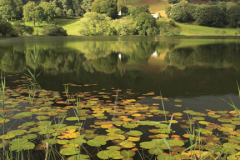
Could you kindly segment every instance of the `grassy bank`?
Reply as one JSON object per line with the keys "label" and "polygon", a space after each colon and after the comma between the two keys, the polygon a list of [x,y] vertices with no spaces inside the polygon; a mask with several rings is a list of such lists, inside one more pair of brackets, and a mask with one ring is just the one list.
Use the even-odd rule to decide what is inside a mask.
{"label": "grassy bank", "polygon": [[[181,34],[179,35],[194,36],[227,36],[231,35],[232,36],[236,34],[234,33],[238,33],[238,31],[237,29],[227,28],[221,28],[209,27],[194,25],[189,25],[180,23],[176,23],[179,27],[181,30]],[[220,32],[225,31],[226,33],[224,35]],[[215,32],[217,29],[219,32],[217,35]]]}
{"label": "grassy bank", "polygon": [[[180,35],[191,36],[235,36],[235,33],[239,33],[237,29],[227,28],[221,28],[209,27],[194,25],[179,23],[176,22],[176,25],[179,27],[175,29],[180,29],[181,31]],[[80,21],[79,23],[80,18],[69,19],[65,19],[57,18],[51,23],[61,26],[66,30],[67,30],[68,35],[79,35],[78,30],[79,32]],[[44,26],[48,24],[44,21],[40,23],[38,22],[37,21],[36,26],[34,29],[34,33],[32,34],[40,34],[41,36],[41,31]],[[32,26],[33,26],[33,23],[31,22],[25,22],[25,25]],[[226,33],[223,35],[221,32],[224,30]],[[218,32],[220,33],[216,34],[216,30],[220,31]],[[14,22],[15,21],[11,21],[12,25]]]}

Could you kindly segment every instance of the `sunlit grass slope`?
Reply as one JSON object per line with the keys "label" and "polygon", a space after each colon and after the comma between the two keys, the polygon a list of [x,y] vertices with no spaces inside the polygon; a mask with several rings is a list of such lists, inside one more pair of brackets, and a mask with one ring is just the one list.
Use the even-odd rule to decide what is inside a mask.
{"label": "sunlit grass slope", "polygon": [[[221,28],[209,27],[194,25],[190,25],[179,23],[175,23],[181,28],[181,32],[180,35],[186,35],[190,36],[192,35],[203,36],[208,35],[208,36],[212,35],[214,36],[218,35],[222,35],[221,33],[223,30],[227,33],[223,34],[226,36],[227,35],[235,35],[236,32],[237,34],[237,29],[227,28]],[[217,35],[215,32],[217,29],[219,32]]]}

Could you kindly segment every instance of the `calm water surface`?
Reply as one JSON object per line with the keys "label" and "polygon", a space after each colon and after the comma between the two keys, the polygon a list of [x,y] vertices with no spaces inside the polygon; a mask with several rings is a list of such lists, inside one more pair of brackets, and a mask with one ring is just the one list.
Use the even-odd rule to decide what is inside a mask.
{"label": "calm water surface", "polygon": [[[42,71],[38,81],[43,89],[58,91],[64,91],[63,84],[70,83],[78,85],[91,84],[98,84],[86,87],[70,87],[70,92],[91,91],[105,89],[118,88],[122,90],[131,89],[139,95],[150,92],[155,92],[155,95],[160,95],[160,90],[164,97],[172,99],[178,98],[183,99],[183,108],[193,108],[197,110],[202,110],[206,108],[213,109],[229,109],[229,106],[220,99],[221,98],[228,100],[230,95],[235,103],[240,104],[237,95],[238,93],[236,80],[240,80],[240,41],[234,37],[213,38],[203,37],[198,38],[170,37],[30,37],[28,38],[12,38],[0,39],[0,68],[3,72],[14,75],[26,73],[25,67],[31,68],[31,54],[38,52],[39,56],[37,60],[38,66],[38,71]],[[174,110],[174,104],[169,103],[169,108]],[[144,101],[151,103],[153,100],[144,99]]]}

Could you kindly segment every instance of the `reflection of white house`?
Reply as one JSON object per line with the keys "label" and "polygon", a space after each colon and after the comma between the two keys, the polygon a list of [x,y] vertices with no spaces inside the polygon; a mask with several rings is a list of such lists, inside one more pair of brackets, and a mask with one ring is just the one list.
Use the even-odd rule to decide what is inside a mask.
{"label": "reflection of white house", "polygon": [[151,14],[153,17],[157,19],[158,17],[158,15],[156,14]]}
{"label": "reflection of white house", "polygon": [[118,15],[121,16],[121,11],[120,12],[119,10]]}

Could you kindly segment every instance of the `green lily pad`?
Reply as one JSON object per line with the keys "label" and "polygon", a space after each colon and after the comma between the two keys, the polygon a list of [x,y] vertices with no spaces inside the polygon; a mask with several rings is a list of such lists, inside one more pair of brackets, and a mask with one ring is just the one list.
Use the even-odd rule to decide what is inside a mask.
{"label": "green lily pad", "polygon": [[12,130],[7,133],[9,134],[14,134],[15,136],[19,135],[23,135],[26,131],[27,130]]}
{"label": "green lily pad", "polygon": [[148,154],[154,155],[152,154],[158,155],[163,154],[161,153],[165,153],[161,150],[163,149],[157,148],[153,148],[148,151],[150,153]]}
{"label": "green lily pad", "polygon": [[203,121],[206,119],[203,117],[194,117],[191,119]]}
{"label": "green lily pad", "polygon": [[210,116],[208,117],[216,118],[220,118],[222,116],[215,114],[211,114],[207,116]]}
{"label": "green lily pad", "polygon": [[42,143],[43,144],[49,143],[48,144],[48,145],[52,145],[57,143],[57,139],[45,139],[47,140],[43,140]]}
{"label": "green lily pad", "polygon": [[23,123],[22,126],[28,126],[26,127],[30,126],[33,126],[37,123],[35,122],[25,122],[27,123]]}
{"label": "green lily pad", "polygon": [[156,142],[141,142],[140,145],[141,148],[147,149],[151,149],[156,147]]}
{"label": "green lily pad", "polygon": [[30,131],[33,132],[38,132],[42,130],[41,128],[35,127],[34,128],[30,128]]}
{"label": "green lily pad", "polygon": [[63,145],[68,143],[70,141],[68,140],[59,140],[58,138],[57,142],[58,144],[62,144]]}
{"label": "green lily pad", "polygon": [[119,143],[120,146],[124,148],[133,148],[136,144],[130,141],[123,141]]}
{"label": "green lily pad", "polygon": [[87,141],[87,144],[94,147],[100,147],[101,145],[105,145],[106,143],[106,141],[99,139],[95,139]]}
{"label": "green lily pad", "polygon": [[28,134],[24,136],[22,136],[22,138],[27,139],[33,139],[37,138],[37,135],[35,134]]}
{"label": "green lily pad", "polygon": [[79,119],[76,117],[67,117],[66,120],[69,121],[75,121]]}
{"label": "green lily pad", "polygon": [[23,138],[15,138],[17,139],[12,139],[14,140],[10,141],[10,144],[23,144],[28,142],[28,140]]}
{"label": "green lily pad", "polygon": [[64,148],[60,150],[60,154],[65,155],[71,155],[78,154],[79,153],[79,149],[77,148]]}
{"label": "green lily pad", "polygon": [[13,94],[10,96],[15,97],[21,96],[21,94]]}
{"label": "green lily pad", "polygon": [[120,152],[122,156],[127,157],[133,157],[135,154],[135,152],[131,150],[123,150]]}
{"label": "green lily pad", "polygon": [[15,143],[11,145],[10,144],[9,150],[18,152],[24,150],[29,150],[34,148],[35,146],[35,144],[31,142],[27,142],[25,143],[20,143],[22,144],[16,143]]}
{"label": "green lily pad", "polygon": [[37,125],[42,126],[46,126],[51,125],[52,121],[39,121],[38,123],[37,121]]}
{"label": "green lily pad", "polygon": [[164,156],[161,154],[157,156],[157,160],[176,160],[175,156],[168,154]]}
{"label": "green lily pad", "polygon": [[29,117],[33,114],[30,112],[21,112],[16,114],[12,117],[15,119],[20,119],[25,117]]}
{"label": "green lily pad", "polygon": [[34,117],[37,119],[41,121],[41,120],[45,120],[50,118],[50,116],[36,116],[38,117]]}
{"label": "green lily pad", "polygon": [[223,122],[231,122],[233,120],[224,118],[219,118],[218,121]]}
{"label": "green lily pad", "polygon": [[236,125],[240,125],[240,121],[231,121],[232,124]]}
{"label": "green lily pad", "polygon": [[98,151],[97,155],[99,158],[104,159],[110,159],[108,158],[116,159],[120,159],[124,158],[120,153],[120,151],[107,150],[103,150],[99,152]]}
{"label": "green lily pad", "polygon": [[130,129],[135,128],[139,126],[136,124],[130,123],[125,124],[121,125],[125,128],[132,128]]}
{"label": "green lily pad", "polygon": [[180,140],[174,140],[176,139],[172,140],[167,140],[167,142],[168,142],[170,146],[183,146],[184,144],[184,142]]}
{"label": "green lily pad", "polygon": [[90,160],[89,156],[87,155],[79,154],[81,155],[75,155],[68,158],[67,160]]}
{"label": "green lily pad", "polygon": [[139,136],[143,134],[141,131],[133,130],[129,131],[131,132],[127,132],[128,135],[133,136]]}
{"label": "green lily pad", "polygon": [[108,146],[107,149],[109,150],[113,150],[117,151],[121,149],[121,147],[117,146]]}

